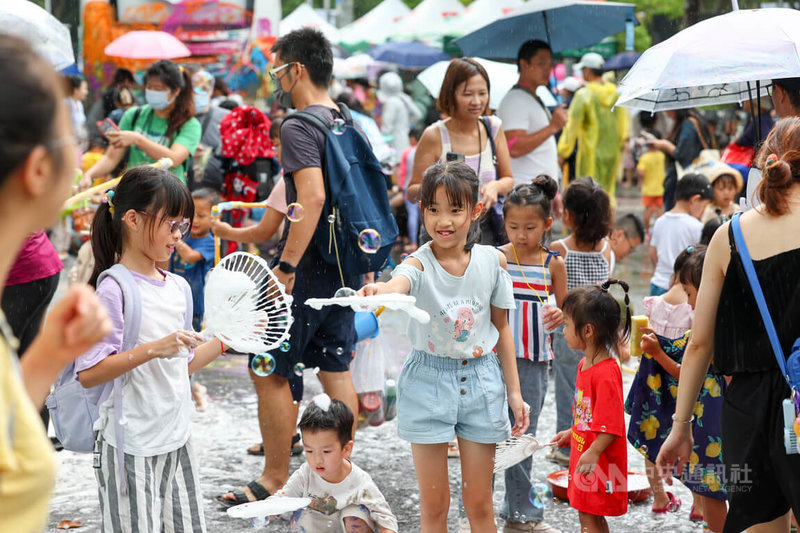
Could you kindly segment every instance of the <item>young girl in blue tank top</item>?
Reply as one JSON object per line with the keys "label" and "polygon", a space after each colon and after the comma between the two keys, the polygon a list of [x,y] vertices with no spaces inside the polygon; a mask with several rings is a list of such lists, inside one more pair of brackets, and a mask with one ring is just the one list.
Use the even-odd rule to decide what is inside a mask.
{"label": "young girl in blue tank top", "polygon": [[[459,441],[465,509],[473,532],[496,530],[492,500],[492,475],[496,443],[523,433],[528,427],[529,409],[525,406],[521,395],[512,337],[506,313],[516,307],[504,255],[491,247],[471,244],[483,204],[479,200],[479,182],[476,173],[463,163],[437,163],[425,171],[421,187],[421,206],[424,224],[432,240],[421,247],[396,268],[389,283],[368,284],[358,292],[362,295],[405,293],[415,296],[417,305],[432,316],[428,325],[411,320],[408,333],[414,349],[403,366],[398,385],[398,425],[400,438],[410,441],[420,490],[422,533],[445,530],[450,499],[447,466],[447,443],[457,436]],[[506,400],[514,416],[515,426],[510,427]]]}
{"label": "young girl in blue tank top", "polygon": [[[516,309],[509,311],[509,323],[516,349],[516,361],[523,400],[531,407],[530,422],[527,433],[535,436],[539,417],[547,390],[549,364],[553,357],[550,341],[550,331],[564,322],[560,308],[567,291],[567,273],[563,259],[542,244],[543,238],[552,225],[551,203],[558,190],[556,183],[547,176],[539,176],[530,183],[517,185],[506,197],[503,207],[505,228],[510,242],[500,247],[508,262],[508,269],[512,279]],[[504,530],[527,531],[536,524],[537,531],[550,531],[543,521],[543,508],[534,505],[529,496],[531,491],[531,458],[505,471],[505,496],[500,515],[506,522]],[[556,305],[550,305],[549,299],[553,294]]]}

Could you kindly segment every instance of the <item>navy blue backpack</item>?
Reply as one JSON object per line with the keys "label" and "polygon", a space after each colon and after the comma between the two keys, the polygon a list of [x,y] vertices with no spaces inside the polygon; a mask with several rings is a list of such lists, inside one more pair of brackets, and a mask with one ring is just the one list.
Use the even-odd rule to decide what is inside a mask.
{"label": "navy blue backpack", "polygon": [[355,127],[348,108],[340,102],[339,106],[343,119],[338,118],[329,124],[319,116],[309,111],[299,111],[286,118],[298,118],[317,128],[325,134],[325,152],[323,156],[323,176],[325,185],[326,199],[315,235],[314,240],[321,255],[330,264],[338,265],[342,276],[375,272],[383,266],[399,234],[398,227],[390,209],[386,181],[381,167],[368,142]]}

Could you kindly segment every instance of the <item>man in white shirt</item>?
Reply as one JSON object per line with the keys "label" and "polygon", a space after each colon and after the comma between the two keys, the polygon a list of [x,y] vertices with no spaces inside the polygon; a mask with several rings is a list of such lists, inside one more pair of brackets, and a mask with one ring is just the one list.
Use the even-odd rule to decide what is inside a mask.
{"label": "man in white shirt", "polygon": [[552,54],[549,44],[540,40],[527,40],[519,49],[517,62],[519,73],[519,81],[505,96],[501,102],[497,112],[503,123],[511,157],[511,163],[515,184],[528,183],[539,174],[546,174],[558,182],[561,178],[555,136],[563,128],[567,120],[567,111],[563,105],[555,109],[552,114],[534,92],[541,85],[547,85],[552,67]]}

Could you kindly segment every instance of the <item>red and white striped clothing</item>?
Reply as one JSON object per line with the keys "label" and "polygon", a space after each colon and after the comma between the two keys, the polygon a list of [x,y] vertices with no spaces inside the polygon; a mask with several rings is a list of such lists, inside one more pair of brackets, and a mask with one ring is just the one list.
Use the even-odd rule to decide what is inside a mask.
{"label": "red and white striped clothing", "polygon": [[508,261],[508,271],[512,279],[514,297],[516,305],[516,310],[509,310],[508,318],[515,344],[517,357],[539,362],[551,361],[554,357],[551,347],[550,337],[544,328],[541,317],[542,309],[548,302],[549,292],[553,290],[549,268],[549,262],[555,253],[549,251],[543,265],[531,265],[523,264],[519,265],[513,261]]}

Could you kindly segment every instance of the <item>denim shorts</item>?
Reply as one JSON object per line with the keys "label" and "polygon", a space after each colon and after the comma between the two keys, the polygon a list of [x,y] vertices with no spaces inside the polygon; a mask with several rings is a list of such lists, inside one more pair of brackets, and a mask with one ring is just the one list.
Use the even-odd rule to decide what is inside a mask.
{"label": "denim shorts", "polygon": [[499,361],[493,353],[476,358],[464,359],[450,359],[414,349],[404,364],[398,383],[398,433],[401,438],[412,443],[425,444],[445,443],[457,436],[473,442],[487,444],[500,442],[510,437],[510,424],[508,414],[506,390]]}

